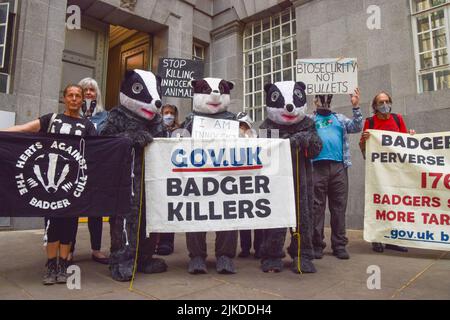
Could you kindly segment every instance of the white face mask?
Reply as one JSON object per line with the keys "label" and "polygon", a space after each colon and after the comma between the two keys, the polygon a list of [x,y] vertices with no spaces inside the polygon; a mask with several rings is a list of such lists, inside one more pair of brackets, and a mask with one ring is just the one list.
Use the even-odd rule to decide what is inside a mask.
{"label": "white face mask", "polygon": [[376,110],[381,113],[383,114],[387,114],[391,112],[392,108],[391,104],[387,103],[383,103],[385,104],[376,107]]}
{"label": "white face mask", "polygon": [[175,117],[176,116],[172,115],[168,114],[170,115],[164,115],[163,117],[163,121],[166,126],[170,126],[174,123]]}

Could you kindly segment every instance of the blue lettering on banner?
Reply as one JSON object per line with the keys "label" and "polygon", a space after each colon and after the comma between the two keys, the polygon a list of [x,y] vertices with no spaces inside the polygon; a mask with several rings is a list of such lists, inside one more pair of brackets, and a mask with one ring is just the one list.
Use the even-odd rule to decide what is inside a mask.
{"label": "blue lettering on banner", "polygon": [[262,149],[261,147],[249,147],[245,148],[232,148],[228,149],[222,148],[218,150],[197,148],[189,152],[189,154],[183,149],[177,149],[173,151],[171,158],[172,164],[177,168],[207,168],[209,167],[214,168],[227,167],[231,170],[235,167],[237,168],[246,166],[253,169],[258,168],[258,169],[262,168],[262,163],[260,156]]}

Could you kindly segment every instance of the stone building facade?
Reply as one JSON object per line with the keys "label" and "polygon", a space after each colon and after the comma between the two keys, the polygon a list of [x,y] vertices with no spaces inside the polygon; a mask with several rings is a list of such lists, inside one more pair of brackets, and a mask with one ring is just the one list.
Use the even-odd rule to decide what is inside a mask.
{"label": "stone building facade", "polygon": [[[76,82],[84,76],[93,76],[100,84],[108,109],[114,107],[121,74],[127,68],[140,65],[156,72],[160,57],[193,58],[205,61],[205,75],[223,78],[235,82],[232,98],[231,110],[235,112],[246,110],[259,122],[264,116],[262,85],[268,81],[292,80],[296,58],[357,57],[359,66],[359,83],[362,93],[362,107],[365,116],[370,116],[372,98],[381,89],[392,93],[394,111],[405,115],[407,125],[419,133],[449,130],[450,69],[448,59],[450,5],[447,1],[415,0],[152,0],[125,1],[121,0],[0,0],[0,36],[5,25],[6,35],[0,44],[0,54],[4,53],[0,66],[0,111],[14,112],[16,124],[27,122],[49,112],[57,112],[60,108],[61,90],[68,82]],[[346,222],[349,228],[361,229],[363,225],[364,195],[364,164],[357,143],[360,135],[354,135],[351,139],[353,166],[350,171],[350,191]],[[0,226],[17,229],[42,227],[42,219],[0,219]],[[191,110],[191,100],[166,97],[164,102],[176,104],[181,110],[181,119]],[[334,99],[336,111],[351,115],[349,97],[340,96]],[[81,29],[70,30],[66,25],[76,12],[78,7],[81,15]],[[373,29],[368,26],[368,19],[379,19],[380,27]]]}

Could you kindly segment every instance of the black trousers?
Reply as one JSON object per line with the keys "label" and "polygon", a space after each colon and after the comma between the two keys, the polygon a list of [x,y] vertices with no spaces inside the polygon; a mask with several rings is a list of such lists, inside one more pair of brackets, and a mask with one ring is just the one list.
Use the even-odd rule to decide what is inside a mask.
{"label": "black trousers", "polygon": [[56,242],[58,241],[63,245],[67,245],[71,244],[75,236],[78,222],[78,217],[70,217],[66,218],[45,218],[45,229],[48,225],[47,235],[48,243]]}
{"label": "black trousers", "polygon": [[[240,243],[242,251],[249,251],[252,247],[252,230],[241,230],[239,231]],[[254,230],[254,235],[253,248],[255,252],[259,251],[261,246],[263,235],[263,230],[257,229],[259,230]]]}
{"label": "black trousers", "polygon": [[[91,247],[92,251],[93,250],[99,251],[101,248],[102,232],[103,224],[103,218],[101,217],[89,217],[88,220],[88,227],[90,235]],[[73,253],[75,249],[76,237],[77,232],[78,228],[78,223],[77,223],[72,243],[71,252]]]}
{"label": "black trousers", "polygon": [[159,241],[158,245],[167,245],[172,247],[173,249],[174,245],[174,233],[162,233],[160,234],[159,235]]}
{"label": "black trousers", "polygon": [[[215,249],[215,256],[218,257],[222,256],[226,256],[230,258],[234,258],[236,254],[238,231],[222,231],[216,232]],[[205,258],[207,257],[206,232],[187,232],[186,237],[187,248],[189,252],[189,257],[192,258],[199,256]]]}
{"label": "black trousers", "polygon": [[328,196],[328,205],[330,213],[331,237],[332,250],[344,249],[348,242],[346,235],[346,230],[345,215],[347,206],[348,192],[348,175],[347,170],[342,162],[328,161],[318,161],[314,163],[314,170],[313,174],[314,180],[314,204],[313,209],[314,221],[313,244],[314,248],[325,248],[326,244],[324,240],[324,229],[326,202]]}

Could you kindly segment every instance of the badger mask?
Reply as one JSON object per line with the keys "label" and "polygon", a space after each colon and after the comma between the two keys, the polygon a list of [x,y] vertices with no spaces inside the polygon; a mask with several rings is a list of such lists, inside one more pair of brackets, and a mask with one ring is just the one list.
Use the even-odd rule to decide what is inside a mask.
{"label": "badger mask", "polygon": [[281,125],[290,125],[297,124],[305,118],[307,109],[307,103],[305,89],[307,88],[303,82],[285,81],[283,82],[277,82],[273,84],[269,83],[264,86],[266,94],[267,117],[274,122]]}
{"label": "badger mask", "polygon": [[147,120],[152,120],[159,111],[162,105],[161,98],[161,79],[159,76],[155,76],[152,72],[136,69],[131,71],[127,71],[124,79],[121,85],[120,94],[120,103],[132,112]]}
{"label": "badger mask", "polygon": [[196,112],[206,114],[217,114],[226,111],[230,102],[230,91],[234,88],[234,83],[218,78],[203,78],[205,79],[193,80],[190,82],[193,89],[193,111]]}

